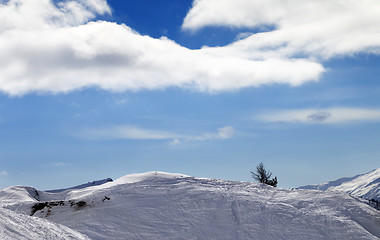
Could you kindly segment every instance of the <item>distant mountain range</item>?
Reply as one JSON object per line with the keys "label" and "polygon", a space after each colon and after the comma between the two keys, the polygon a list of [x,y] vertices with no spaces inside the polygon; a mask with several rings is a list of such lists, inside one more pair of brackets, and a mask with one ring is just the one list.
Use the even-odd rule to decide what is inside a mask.
{"label": "distant mountain range", "polygon": [[328,191],[340,191],[348,193],[353,196],[363,198],[369,200],[373,200],[380,201],[380,168],[364,174],[357,175],[353,177],[343,178],[325,183],[317,185],[312,185],[302,186],[297,189],[310,189]]}
{"label": "distant mountain range", "polygon": [[63,189],[50,190],[44,191],[46,192],[53,193],[57,193],[70,190],[77,189],[81,189],[93,186],[96,186],[101,185],[108,182],[112,182],[113,181],[112,178],[107,178],[105,179],[99,180],[86,183],[87,184],[83,184],[76,186],[72,187]]}
{"label": "distant mountain range", "polygon": [[150,172],[139,174],[132,174],[100,185],[47,192],[24,186],[13,186],[0,190],[0,239],[90,239],[94,240],[113,239],[142,239],[146,240],[169,239],[193,240],[204,239],[232,240],[253,239],[331,240],[335,239],[376,240],[380,238],[380,216],[377,210],[343,192],[337,191],[322,191],[276,188],[263,184],[191,177],[186,175],[160,172]]}

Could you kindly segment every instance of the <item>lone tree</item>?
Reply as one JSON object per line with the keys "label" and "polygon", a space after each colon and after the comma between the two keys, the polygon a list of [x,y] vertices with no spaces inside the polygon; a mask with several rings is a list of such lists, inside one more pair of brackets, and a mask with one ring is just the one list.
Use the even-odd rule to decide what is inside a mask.
{"label": "lone tree", "polygon": [[275,178],[271,179],[272,174],[270,171],[266,170],[263,163],[262,162],[256,167],[256,171],[254,172],[251,171],[252,177],[258,181],[258,182],[263,183],[276,187],[278,182],[277,177],[273,177]]}

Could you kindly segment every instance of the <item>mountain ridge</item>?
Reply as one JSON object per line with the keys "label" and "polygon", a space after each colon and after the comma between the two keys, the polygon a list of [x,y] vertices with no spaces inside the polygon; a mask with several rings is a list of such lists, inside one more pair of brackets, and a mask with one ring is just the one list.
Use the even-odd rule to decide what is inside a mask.
{"label": "mountain ridge", "polygon": [[[160,172],[150,172],[146,173],[127,175],[116,180],[101,185],[55,193],[39,191],[39,201],[27,191],[20,191],[14,203],[8,202],[4,207],[19,213],[45,219],[57,224],[61,224],[94,240],[101,239],[216,239],[222,240],[233,239],[292,239],[297,240],[306,239],[378,239],[380,235],[380,216],[376,210],[343,192],[324,192],[320,191],[276,188],[263,184],[193,177],[185,175]],[[9,196],[0,192],[0,196]]]}
{"label": "mountain ridge", "polygon": [[107,178],[105,179],[97,180],[83,184],[82,184],[72,187],[60,189],[49,190],[45,190],[45,192],[53,193],[57,193],[70,190],[77,189],[81,189],[86,188],[92,186],[96,186],[101,185],[108,182],[112,182],[114,180],[111,178]]}
{"label": "mountain ridge", "polygon": [[340,191],[345,192],[353,196],[363,198],[369,200],[373,200],[380,201],[380,167],[364,174],[360,174],[353,177],[346,177],[320,184],[313,185],[309,185],[298,187],[298,189],[310,189],[326,191]]}

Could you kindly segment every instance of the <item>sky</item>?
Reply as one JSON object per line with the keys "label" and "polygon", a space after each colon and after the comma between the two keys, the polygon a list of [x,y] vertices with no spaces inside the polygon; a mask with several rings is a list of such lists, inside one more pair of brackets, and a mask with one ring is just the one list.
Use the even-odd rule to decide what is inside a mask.
{"label": "sky", "polygon": [[367,172],[380,167],[380,39],[380,2],[376,0],[354,1],[306,0],[182,0],[123,0],[0,0],[0,189],[12,185],[28,185],[43,190],[62,188],[110,177],[116,179],[127,174],[154,171],[182,173],[193,176],[242,181],[254,181],[250,174],[261,161],[278,179],[279,187],[288,188],[319,183]]}

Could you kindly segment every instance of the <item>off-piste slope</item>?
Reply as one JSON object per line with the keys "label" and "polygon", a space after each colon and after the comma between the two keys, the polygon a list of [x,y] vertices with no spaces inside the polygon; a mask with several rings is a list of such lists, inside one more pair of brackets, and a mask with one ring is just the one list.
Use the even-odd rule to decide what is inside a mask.
{"label": "off-piste slope", "polygon": [[8,209],[0,208],[0,239],[5,240],[21,240],[25,239],[36,240],[36,239],[43,240],[69,240],[71,239],[73,240],[90,239],[84,235],[65,226],[60,225],[56,223],[50,222],[44,219],[40,219],[35,217],[26,216],[26,215],[17,213]]}
{"label": "off-piste slope", "polygon": [[0,240],[22,240],[26,239],[35,240],[37,239],[42,240],[49,240],[53,239],[58,240],[67,240],[72,239],[74,240],[89,239],[88,237],[78,232],[67,227],[47,220],[29,216],[25,214],[18,213],[5,208],[3,208],[10,205],[19,204],[25,205],[34,204],[38,201],[35,198],[38,194],[37,190],[30,187],[14,186],[0,190]]}
{"label": "off-piste slope", "polygon": [[317,185],[311,185],[299,187],[299,189],[309,189],[337,191],[342,191],[350,194],[354,196],[359,197],[366,199],[371,199],[375,200],[380,201],[380,168],[367,173],[348,178],[343,178],[325,183]]}
{"label": "off-piste slope", "polygon": [[379,212],[345,193],[337,192],[326,192],[311,190],[293,190],[279,189],[261,184],[189,177],[184,175],[158,172],[129,175],[102,185],[55,194],[38,191],[39,201],[27,191],[30,200],[8,203],[6,207],[21,213],[37,216],[66,226],[88,236],[92,239],[226,239],[297,239],[332,239],[380,239],[380,216]]}

